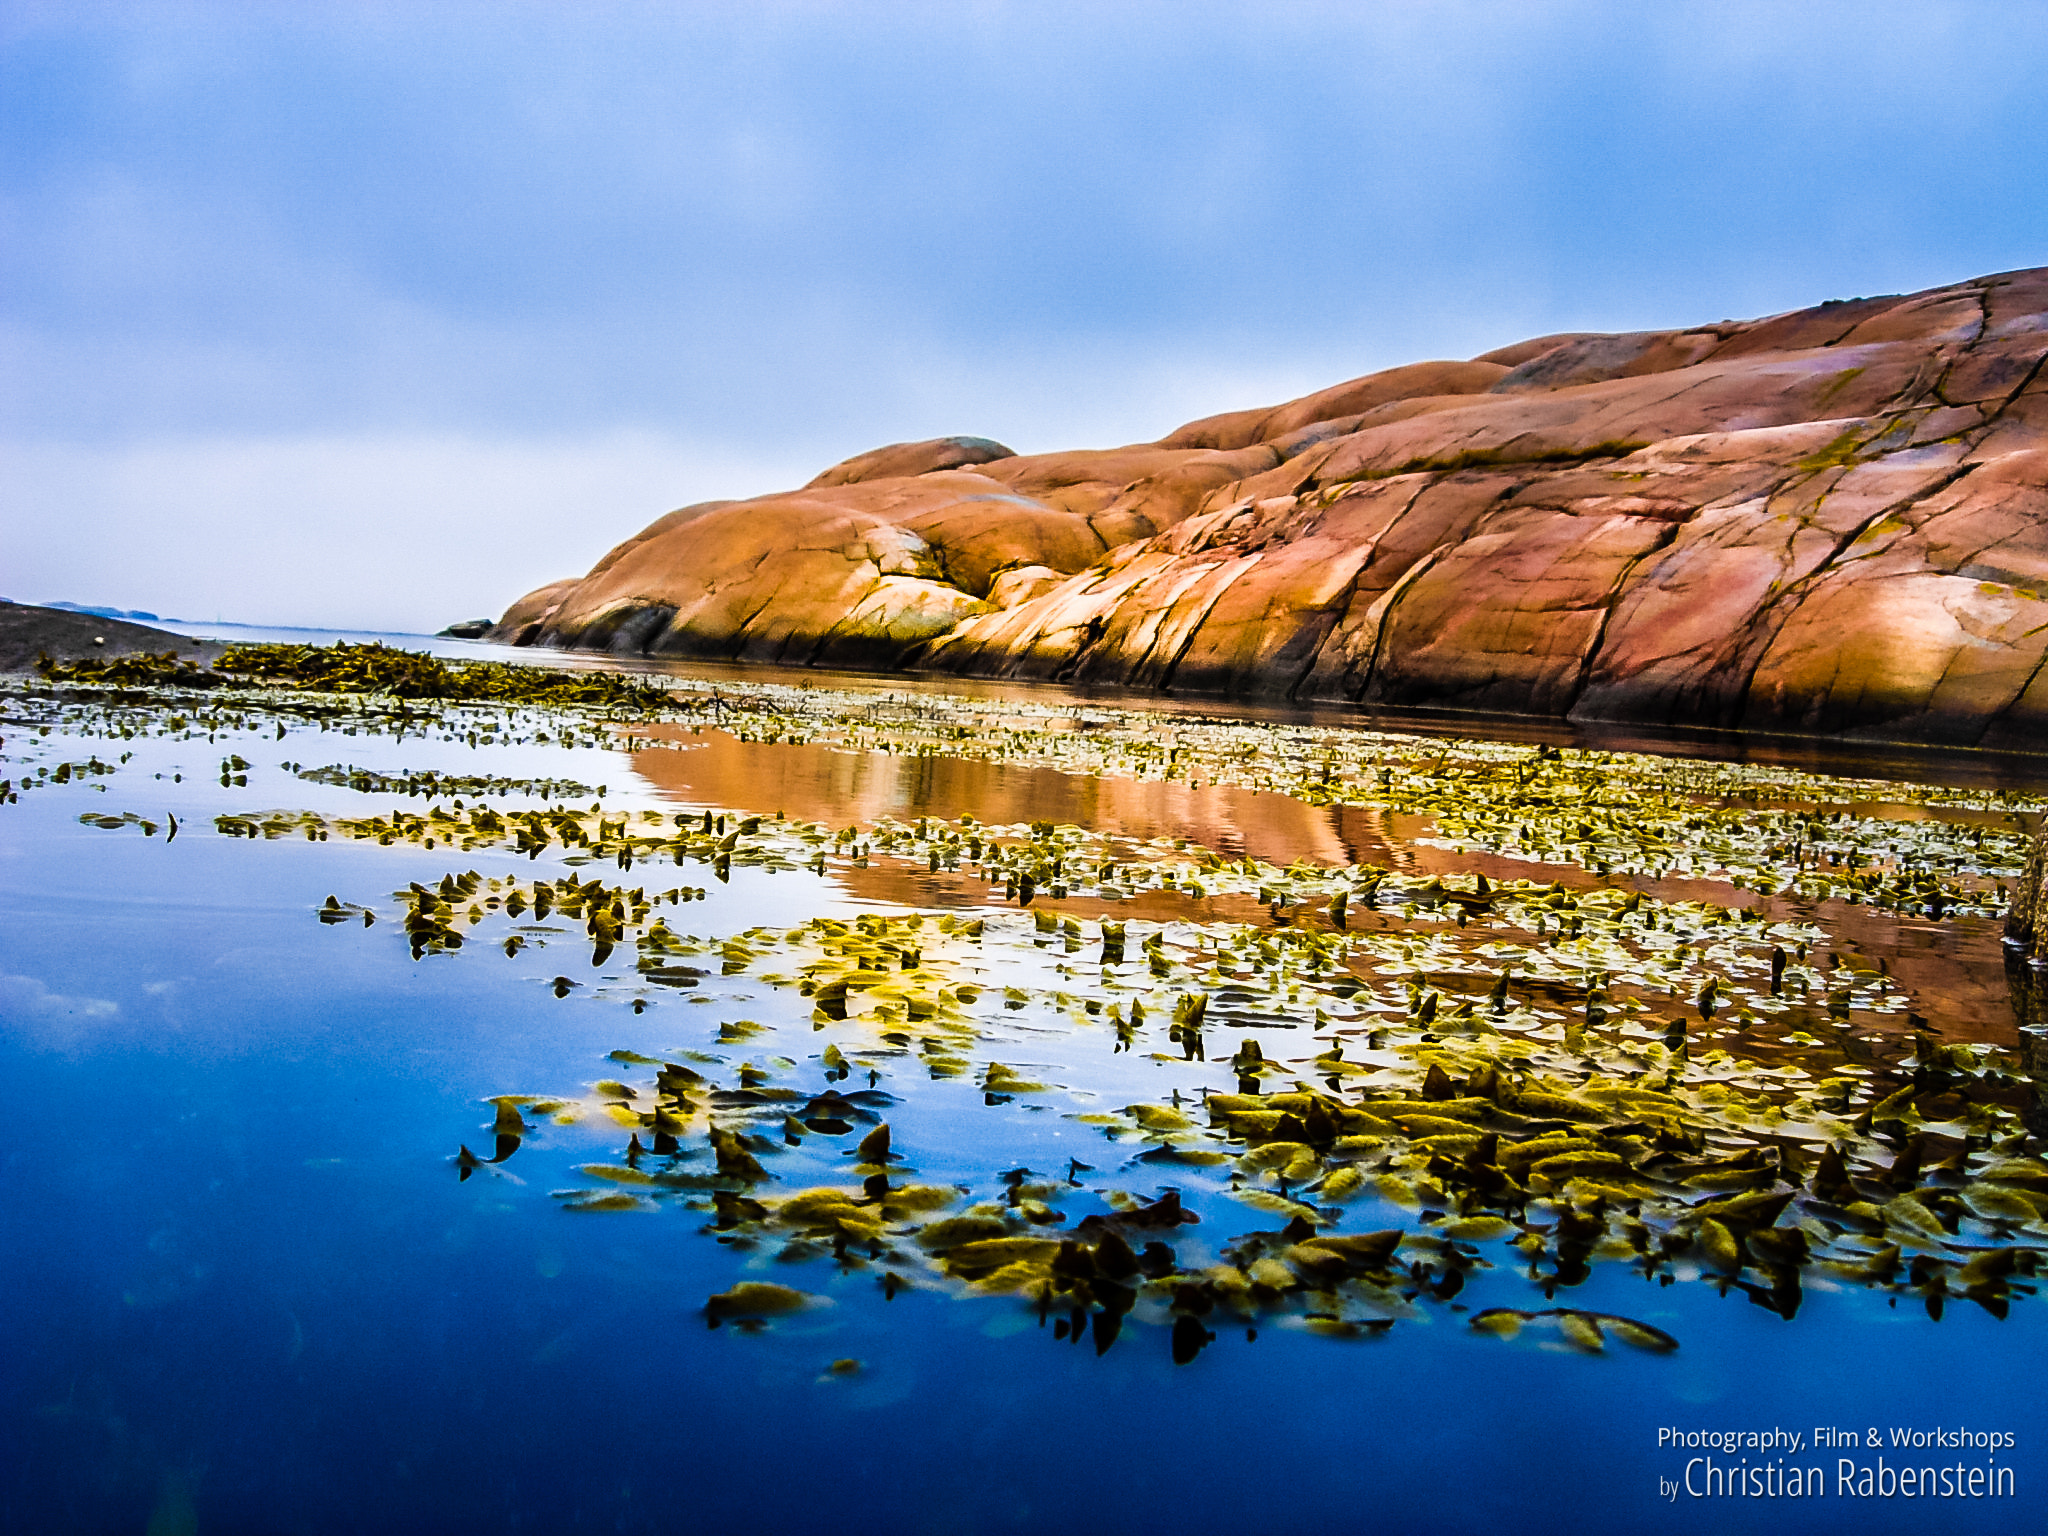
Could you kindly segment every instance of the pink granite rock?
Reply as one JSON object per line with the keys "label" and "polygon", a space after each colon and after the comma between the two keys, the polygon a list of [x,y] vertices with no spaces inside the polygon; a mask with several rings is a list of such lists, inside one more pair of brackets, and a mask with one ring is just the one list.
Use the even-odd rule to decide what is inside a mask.
{"label": "pink granite rock", "polygon": [[849,485],[869,480],[919,475],[938,470],[968,467],[1015,456],[1012,450],[992,440],[973,437],[949,437],[912,443],[894,444],[862,453],[822,472],[806,485],[807,490]]}
{"label": "pink granite rock", "polygon": [[672,512],[615,549],[588,575],[520,598],[493,633],[523,643],[1102,683],[1230,696],[1481,710],[2012,747],[2048,747],[2048,269],[1996,275],[1915,295],[1836,301],[1784,315],[1673,331],[1533,338],[1465,362],[1425,362],[1361,377],[1294,401],[1202,418],[1149,445],[1020,456],[984,439],[953,438],[881,448],[828,470],[799,492]]}

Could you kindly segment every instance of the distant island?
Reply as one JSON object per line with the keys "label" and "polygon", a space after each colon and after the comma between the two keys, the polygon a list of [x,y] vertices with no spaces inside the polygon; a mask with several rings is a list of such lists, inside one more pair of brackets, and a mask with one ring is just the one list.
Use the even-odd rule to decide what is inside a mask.
{"label": "distant island", "polygon": [[1192,421],[1151,444],[1024,456],[978,436],[889,445],[833,466],[798,490],[674,510],[618,545],[589,571],[515,600],[489,634],[514,644],[737,661],[1123,685],[1194,696],[1444,709],[2027,749],[2048,747],[2048,267],[1987,277],[1911,295],[1833,301],[1784,315],[1665,331],[1541,336],[1462,361],[1421,362],[1352,380],[1296,400]]}
{"label": "distant island", "polygon": [[124,610],[106,606],[84,605],[62,600],[39,605],[50,609],[106,618],[127,620],[145,623],[161,622],[158,614],[141,610]]}

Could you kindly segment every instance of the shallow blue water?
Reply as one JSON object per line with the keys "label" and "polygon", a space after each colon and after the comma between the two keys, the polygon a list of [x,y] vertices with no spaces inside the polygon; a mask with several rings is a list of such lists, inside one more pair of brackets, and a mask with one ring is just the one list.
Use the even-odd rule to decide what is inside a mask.
{"label": "shallow blue water", "polygon": [[[2039,1506],[2048,1313],[2023,1300],[2003,1322],[1958,1302],[1939,1324],[1869,1293],[1813,1287],[1795,1322],[1699,1283],[1662,1288],[1607,1265],[1570,1299],[1653,1322],[1683,1340],[1675,1355],[1575,1353],[1478,1337],[1446,1308],[1370,1342],[1228,1325],[1191,1365],[1174,1365],[1164,1329],[1132,1321],[1108,1353],[1062,1340],[1015,1298],[884,1297],[872,1274],[815,1264],[771,1274],[836,1303],[753,1334],[705,1327],[703,1299],[755,1271],[685,1210],[578,1215],[551,1196],[583,1162],[616,1157],[623,1132],[603,1123],[543,1128],[502,1168],[459,1183],[449,1160],[457,1143],[489,1144],[490,1094],[564,1092],[614,1071],[606,1051],[713,1051],[720,1018],[794,1016],[792,1003],[740,978],[639,1014],[590,988],[559,1000],[541,983],[558,961],[479,947],[415,963],[396,924],[322,926],[313,913],[329,892],[366,905],[453,868],[533,871],[510,854],[224,839],[207,825],[216,812],[286,806],[361,814],[367,797],[290,778],[280,758],[579,778],[608,784],[607,805],[660,804],[623,755],[521,748],[479,750],[300,733],[119,745],[137,757],[110,779],[35,790],[0,815],[0,1527],[12,1531],[1014,1531],[1644,1531],[1949,1529],[1985,1513],[2014,1530]],[[1657,1430],[1939,1424],[2016,1432],[2020,1500],[1938,1505],[1837,1495],[1827,1453],[1829,1495],[1809,1502],[1659,1499],[1693,1453],[1658,1449]],[[985,1106],[975,1088],[906,1074],[881,1083],[904,1101],[891,1117],[921,1176],[995,1190],[997,1169],[1117,1155],[1062,1113]],[[704,934],[856,907],[827,877],[739,870],[688,918]],[[1205,1241],[1272,1223],[1185,1180]],[[1478,1275],[1461,1304],[1542,1306],[1529,1282],[1504,1267]],[[179,815],[178,840],[80,825],[81,811]],[[1091,1081],[1113,1103],[1158,1066],[1132,1057],[1096,1060]],[[230,750],[256,762],[248,788],[218,789],[211,774]],[[790,1157],[826,1168],[837,1153],[810,1143]],[[36,750],[80,758],[108,742]],[[808,1059],[790,1080],[824,1086]]]}

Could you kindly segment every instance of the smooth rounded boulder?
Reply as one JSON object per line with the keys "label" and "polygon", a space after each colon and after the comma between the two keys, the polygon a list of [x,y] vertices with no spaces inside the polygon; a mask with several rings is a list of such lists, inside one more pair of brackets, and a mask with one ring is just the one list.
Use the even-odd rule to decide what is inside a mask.
{"label": "smooth rounded boulder", "polygon": [[799,491],[677,510],[623,541],[588,574],[518,598],[491,633],[512,643],[1098,684],[1234,698],[1490,712],[2039,750],[2048,732],[2048,270],[2035,268],[1907,295],[1836,300],[1764,319],[1654,332],[1542,336],[1479,356],[1381,370],[1282,404],[1225,410],[1138,445],[1022,455],[978,436],[889,445],[832,466]]}

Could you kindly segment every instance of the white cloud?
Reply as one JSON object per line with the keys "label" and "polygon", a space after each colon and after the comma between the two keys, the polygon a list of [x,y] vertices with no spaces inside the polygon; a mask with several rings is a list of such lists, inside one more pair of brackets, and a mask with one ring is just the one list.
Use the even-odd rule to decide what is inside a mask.
{"label": "white cloud", "polygon": [[120,1016],[119,1004],[109,1000],[56,994],[37,978],[0,973],[0,1028],[27,1044],[44,1049],[68,1050],[82,1043],[93,1025]]}

